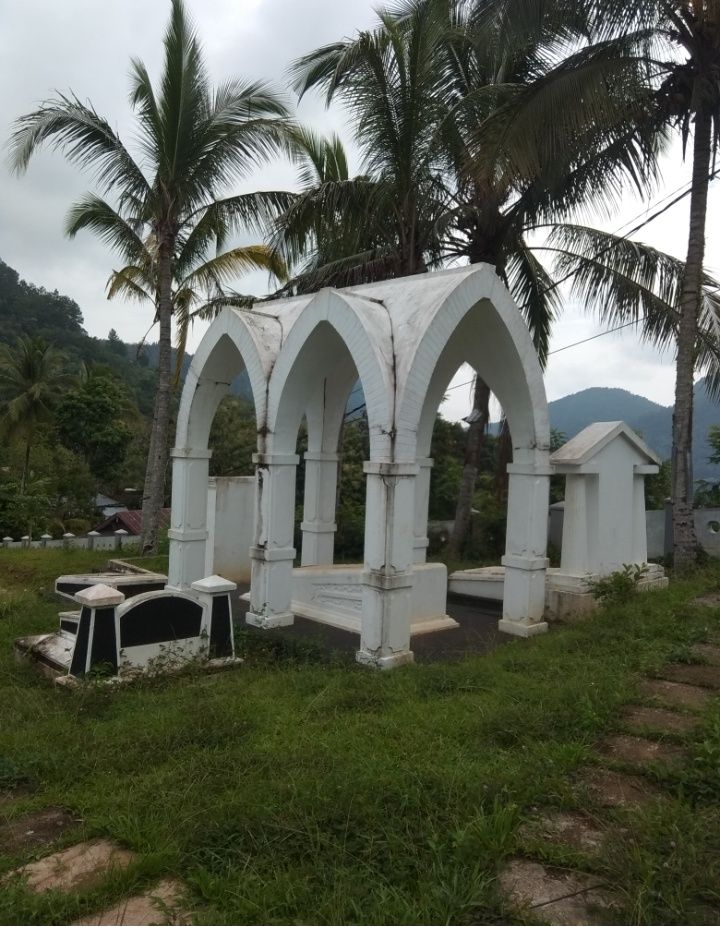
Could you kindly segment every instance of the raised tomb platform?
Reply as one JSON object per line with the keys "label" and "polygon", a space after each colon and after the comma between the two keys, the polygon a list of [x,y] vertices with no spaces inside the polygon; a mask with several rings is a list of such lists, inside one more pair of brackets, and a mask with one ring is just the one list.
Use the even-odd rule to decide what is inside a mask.
{"label": "raised tomb platform", "polygon": [[[545,589],[546,617],[550,620],[565,619],[581,615],[595,608],[597,603],[588,585],[601,577],[597,574],[565,574],[561,568],[547,568]],[[449,577],[448,591],[452,594],[468,597],[502,602],[504,593],[505,568],[501,566],[492,566],[452,572]],[[661,565],[647,562],[645,572],[638,582],[637,587],[639,591],[667,587],[669,581]]]}
{"label": "raised tomb platform", "polygon": [[[364,567],[360,564],[296,567],[292,573],[292,614],[337,628],[359,634],[361,630]],[[444,564],[415,564],[412,569],[413,585],[410,594],[411,636],[456,628],[459,623],[446,614],[447,571]],[[250,593],[242,597],[249,601]]]}

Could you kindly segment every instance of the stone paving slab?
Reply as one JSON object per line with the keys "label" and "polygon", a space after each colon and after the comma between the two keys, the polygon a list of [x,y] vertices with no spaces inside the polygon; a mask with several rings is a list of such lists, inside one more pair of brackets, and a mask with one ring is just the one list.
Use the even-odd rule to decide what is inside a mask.
{"label": "stone paving slab", "polygon": [[190,917],[179,902],[185,893],[184,885],[174,880],[167,879],[143,893],[124,900],[114,906],[94,915],[75,921],[73,925],[148,925],[190,925]]}
{"label": "stone paving slab", "polygon": [[642,706],[630,706],[623,712],[622,719],[625,725],[636,731],[650,730],[665,733],[685,733],[697,727],[698,719],[692,715],[678,713],[667,709]]}
{"label": "stone paving slab", "polygon": [[641,690],[644,694],[661,700],[668,705],[678,708],[699,709],[703,708],[712,697],[712,693],[702,687],[661,679],[645,680],[642,685]]}
{"label": "stone paving slab", "polygon": [[539,836],[545,841],[569,847],[580,852],[593,853],[599,850],[607,836],[607,831],[595,820],[588,815],[572,811],[548,809],[533,815],[528,823],[519,827],[519,834],[524,839],[532,839]]}
{"label": "stone paving slab", "polygon": [[662,795],[660,789],[646,779],[640,776],[631,775],[601,768],[592,768],[585,771],[584,781],[591,795],[601,806],[608,807],[635,808]]}
{"label": "stone paving slab", "polygon": [[697,664],[669,664],[662,672],[662,678],[669,681],[699,686],[714,690],[720,690],[720,667]]}
{"label": "stone paving slab", "polygon": [[9,821],[0,811],[0,822],[5,818],[5,822],[0,824],[0,853],[13,854],[53,843],[81,822],[65,809],[52,807],[24,815]]}
{"label": "stone paving slab", "polygon": [[693,604],[708,607],[720,607],[720,593],[709,593],[698,597],[693,600]]}
{"label": "stone paving slab", "polygon": [[583,873],[547,867],[534,861],[517,858],[509,861],[499,876],[499,883],[510,905],[516,908],[529,908],[532,915],[545,923],[563,925],[599,925],[607,923],[607,915],[603,916],[603,910],[617,906],[617,899],[604,888],[605,883],[601,878]]}
{"label": "stone paving slab", "polygon": [[109,840],[98,839],[77,844],[12,871],[6,879],[17,875],[25,879],[30,890],[37,893],[53,890],[66,892],[84,890],[94,887],[102,882],[112,869],[126,869],[137,857],[134,853],[120,847]]}
{"label": "stone paving slab", "polygon": [[657,762],[668,764],[676,764],[684,758],[684,750],[676,745],[632,735],[619,734],[606,737],[599,743],[599,752],[607,757],[636,765],[643,765],[648,763]]}
{"label": "stone paving slab", "polygon": [[691,649],[692,654],[697,657],[704,660],[708,664],[715,666],[720,666],[720,646],[709,643],[700,643],[693,646]]}

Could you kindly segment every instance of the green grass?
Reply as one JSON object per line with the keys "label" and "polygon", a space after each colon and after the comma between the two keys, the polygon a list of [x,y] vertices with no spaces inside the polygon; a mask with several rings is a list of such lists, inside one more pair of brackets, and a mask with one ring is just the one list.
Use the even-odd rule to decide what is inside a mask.
{"label": "green grass", "polygon": [[[0,923],[67,923],[167,873],[181,878],[190,889],[189,903],[198,923],[484,923],[512,919],[496,887],[496,875],[505,857],[525,850],[518,829],[534,807],[583,808],[588,800],[578,774],[584,764],[598,761],[592,744],[617,726],[620,707],[635,697],[640,679],[695,642],[720,633],[720,611],[690,606],[692,597],[719,585],[717,568],[538,638],[510,641],[488,656],[377,673],[337,660],[324,664],[319,648],[239,633],[238,643],[249,659],[239,671],[212,676],[194,673],[113,690],[101,685],[60,693],[32,669],[12,661],[13,637],[51,629],[57,609],[46,593],[56,574],[102,565],[103,557],[85,552],[0,552],[0,586],[18,602],[0,613],[0,783],[30,782],[37,790],[21,794],[10,814],[60,803],[84,818],[87,834],[109,836],[141,854],[137,865],[94,894],[32,897],[17,885],[0,893]],[[602,812],[605,821],[629,828],[602,856],[589,859],[535,840],[530,849],[548,860],[604,873],[615,886],[624,904],[618,923],[704,923],[720,905],[720,712],[714,703],[699,732],[686,738],[691,759],[682,774],[654,773],[669,797],[636,814]],[[0,874],[24,860],[0,855]]]}
{"label": "green grass", "polygon": [[130,557],[120,556],[117,558],[129,564],[135,565],[152,572],[157,572],[167,574],[169,558],[168,554],[160,554],[153,556],[128,556]]}

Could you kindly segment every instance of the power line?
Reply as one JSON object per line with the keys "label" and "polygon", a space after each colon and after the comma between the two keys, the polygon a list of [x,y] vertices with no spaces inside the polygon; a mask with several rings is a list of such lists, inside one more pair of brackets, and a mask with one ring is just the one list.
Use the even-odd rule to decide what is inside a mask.
{"label": "power line", "polygon": [[585,343],[592,341],[596,339],[613,333],[628,327],[637,325],[643,321],[644,317],[639,317],[638,319],[627,322],[613,328],[600,332],[588,337],[553,350],[548,352],[548,356],[555,354]]}
{"label": "power line", "polygon": [[[690,181],[658,200],[654,207],[656,211],[645,218],[639,223],[621,235],[613,233],[617,238],[594,254],[589,260],[593,261],[611,250],[631,235],[636,233],[666,212],[692,192],[694,183]],[[548,352],[549,356],[589,342],[631,326],[637,325],[643,321],[643,316],[615,327]],[[548,293],[580,271],[579,267],[570,271],[565,275],[541,291],[541,295]],[[447,387],[446,392],[467,386],[475,382],[474,378],[462,383]],[[345,419],[367,407],[365,403],[345,414]],[[708,180],[712,180],[720,174],[720,167],[709,173]],[[635,220],[631,219],[619,226],[618,231],[630,222]],[[719,287],[705,295],[712,295],[716,292],[720,292],[720,287]],[[664,203],[669,197],[674,197],[668,202]],[[666,204],[659,209],[661,202]]]}
{"label": "power line", "polygon": [[[629,327],[637,325],[642,322],[644,317],[639,317],[638,319],[630,321],[572,343],[563,346],[552,351],[548,352],[548,356],[555,354],[597,339]],[[447,387],[445,393],[473,384],[475,381],[475,376],[472,379],[453,385]],[[366,404],[363,403],[345,414],[346,419],[352,415],[366,408]]]}
{"label": "power line", "polygon": [[[693,186],[691,182],[688,189],[676,196],[669,202],[622,235],[618,236],[610,243],[591,256],[589,260],[593,261],[617,246],[631,235],[639,231],[657,218],[662,215],[692,192]],[[551,291],[580,271],[579,267],[570,271],[565,275],[541,291],[541,296]],[[708,180],[712,180],[720,174],[720,167],[708,174]]]}

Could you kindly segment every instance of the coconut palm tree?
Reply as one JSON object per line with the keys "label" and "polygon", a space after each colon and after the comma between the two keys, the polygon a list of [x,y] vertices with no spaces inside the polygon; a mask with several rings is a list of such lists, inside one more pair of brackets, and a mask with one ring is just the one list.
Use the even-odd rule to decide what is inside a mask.
{"label": "coconut palm tree", "polygon": [[347,154],[339,135],[325,137],[305,127],[298,127],[292,134],[290,153],[298,168],[298,193],[273,222],[272,247],[288,267],[296,269],[293,276],[276,296],[285,295],[289,292],[312,292],[324,286],[340,286],[360,283],[391,274],[392,270],[384,260],[382,236],[377,234],[377,222],[368,220],[368,208],[377,190],[373,179],[366,175],[350,177]]}
{"label": "coconut palm tree", "polygon": [[[435,137],[444,113],[439,77],[433,66],[430,42],[435,41],[432,26],[434,11],[429,7],[418,8],[412,29],[389,12],[379,12],[379,28],[361,32],[354,39],[325,46],[297,61],[291,68],[292,83],[300,97],[313,88],[323,88],[328,105],[338,97],[349,108],[363,159],[363,175],[353,179],[333,178],[316,186],[314,195],[305,197],[306,206],[329,221],[332,215],[350,216],[351,228],[360,232],[339,243],[351,246],[326,266],[327,271],[342,270],[350,283],[353,267],[357,279],[374,280],[423,272],[440,263],[441,224],[449,206],[449,194],[443,174],[443,152]],[[291,215],[281,217],[280,224],[292,230]]]}
{"label": "coconut palm tree", "polygon": [[[715,0],[579,0],[574,4],[575,15],[583,20],[587,42],[577,55],[577,61],[598,60],[600,77],[622,63],[634,62],[643,78],[642,96],[647,105],[637,120],[636,132],[666,134],[670,128],[678,130],[683,140],[683,157],[692,134],[692,177],[686,258],[674,297],[678,320],[674,337],[676,348],[676,380],[673,422],[672,498],[673,502],[673,545],[675,565],[682,567],[695,562],[697,547],[692,510],[692,432],[694,375],[699,362],[706,358],[709,342],[703,327],[711,297],[703,270],[708,191],[712,160],[720,142],[720,4]],[[513,132],[527,131],[529,125],[542,134],[547,151],[558,151],[558,128],[564,120],[562,111],[555,120],[546,120],[530,98],[515,100]],[[533,0],[484,0],[482,5],[501,17],[509,33],[518,28],[532,30],[537,21]],[[515,162],[512,169],[521,174],[524,166]]]}
{"label": "coconut palm tree", "polygon": [[[226,306],[250,308],[256,300],[253,296],[242,294],[228,288],[228,284],[243,273],[253,270],[264,270],[280,281],[286,278],[285,266],[277,251],[263,244],[255,244],[236,247],[214,255],[206,253],[195,266],[187,266],[186,259],[198,259],[196,254],[185,255],[181,250],[173,267],[174,275],[172,282],[172,312],[176,325],[176,359],[174,385],[179,382],[190,327],[196,319],[211,320]],[[139,261],[112,272],[107,285],[107,298],[112,299],[119,296],[142,303],[156,304],[157,282],[157,246],[153,237],[146,241],[146,249]],[[157,310],[152,324],[159,321]]]}
{"label": "coconut palm tree", "polygon": [[64,389],[73,381],[63,368],[64,357],[40,338],[22,337],[17,342],[15,350],[6,345],[0,346],[0,432],[6,440],[22,440],[26,446],[20,484],[20,494],[24,495],[30,472],[31,449],[38,426],[52,421],[55,409]]}
{"label": "coconut palm tree", "polygon": [[[201,47],[181,0],[171,0],[171,17],[164,41],[164,66],[159,84],[156,90],[143,63],[134,59],[131,69],[131,101],[137,115],[138,161],[105,119],[73,95],[59,95],[17,120],[10,153],[15,170],[24,171],[33,153],[45,143],[61,151],[69,161],[92,171],[101,193],[113,200],[90,194],[70,209],[66,230],[71,237],[86,228],[94,232],[121,256],[127,267],[142,267],[148,255],[147,240],[154,241],[150,295],[159,325],[158,380],[143,498],[143,551],[156,549],[159,512],[163,504],[172,388],[171,338],[173,291],[188,270],[204,262],[203,282],[223,280],[238,268],[238,254],[221,252],[230,238],[242,227],[253,227],[288,203],[284,195],[268,192],[222,197],[218,195],[282,148],[288,113],[282,100],[264,84],[232,80],[212,89],[205,69]],[[206,261],[207,252],[215,245],[218,255]]]}
{"label": "coconut palm tree", "polygon": [[[636,242],[632,246],[648,260],[629,268],[621,237],[596,232],[597,253],[584,249],[583,227],[568,223],[583,208],[599,205],[612,210],[630,184],[646,196],[658,180],[658,157],[666,135],[646,122],[653,98],[646,85],[646,59],[629,55],[620,58],[608,47],[568,54],[568,43],[581,40],[585,20],[555,5],[530,3],[534,14],[515,20],[513,30],[506,29],[507,11],[499,0],[478,0],[473,5],[445,0],[410,0],[389,14],[381,14],[378,30],[320,49],[298,62],[293,69],[296,89],[323,88],[328,102],[340,96],[353,116],[370,183],[384,189],[383,211],[371,197],[364,214],[367,234],[382,241],[386,255],[397,248],[396,273],[432,266],[442,260],[484,261],[492,264],[511,290],[528,323],[542,362],[546,356],[551,326],[561,306],[561,292],[541,256],[563,256],[567,266],[586,262],[604,275],[603,300],[587,300],[605,321],[634,321],[644,336],[663,346],[678,323],[672,297],[683,265]],[[489,389],[478,379],[467,453],[452,542],[459,553],[468,525],[483,431],[488,421]],[[704,358],[716,360],[713,345],[716,300],[709,299]],[[550,145],[544,141],[543,127],[561,103],[564,111]],[[404,260],[403,243],[412,241],[418,249],[413,262]],[[554,232],[550,245],[543,242],[549,232]]]}

